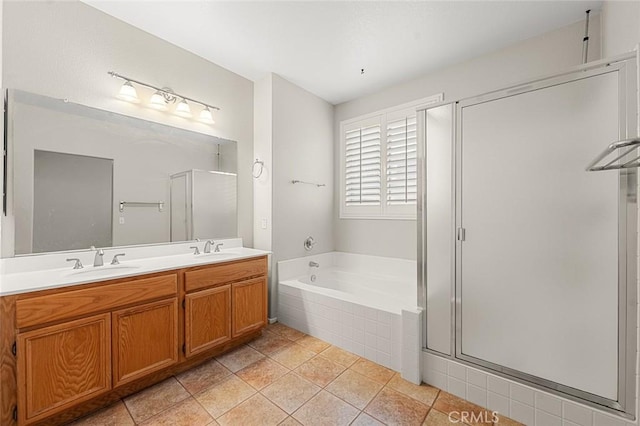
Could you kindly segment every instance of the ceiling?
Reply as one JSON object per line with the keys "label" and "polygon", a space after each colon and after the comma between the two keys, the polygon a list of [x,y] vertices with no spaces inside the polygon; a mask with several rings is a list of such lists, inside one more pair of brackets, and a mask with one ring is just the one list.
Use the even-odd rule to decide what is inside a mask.
{"label": "ceiling", "polygon": [[256,82],[272,71],[333,104],[341,103],[512,44],[583,19],[586,8],[597,12],[601,7],[602,1],[304,1],[143,1],[83,0],[96,8]]}

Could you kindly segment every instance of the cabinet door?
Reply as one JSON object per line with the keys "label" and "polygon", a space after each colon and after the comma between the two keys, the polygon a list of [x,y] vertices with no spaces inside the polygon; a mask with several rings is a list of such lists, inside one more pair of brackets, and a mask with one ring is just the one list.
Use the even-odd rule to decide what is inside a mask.
{"label": "cabinet door", "polygon": [[110,314],[107,313],[18,334],[18,374],[19,424],[28,424],[63,410],[78,403],[92,398],[109,390],[111,386]]}
{"label": "cabinet door", "polygon": [[178,335],[177,298],[137,306],[113,312],[113,373],[114,387],[127,383],[153,372],[164,368],[176,363],[178,359]]}
{"label": "cabinet door", "polygon": [[222,286],[186,295],[185,302],[185,330],[186,357],[214,347],[231,339],[231,285]]}
{"label": "cabinet door", "polygon": [[233,337],[258,329],[265,325],[267,320],[267,283],[266,277],[254,279],[232,284],[232,319]]}

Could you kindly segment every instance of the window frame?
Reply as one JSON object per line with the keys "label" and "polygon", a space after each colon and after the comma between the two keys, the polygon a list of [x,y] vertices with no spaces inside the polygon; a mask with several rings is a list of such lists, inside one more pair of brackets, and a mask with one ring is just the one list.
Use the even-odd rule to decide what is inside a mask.
{"label": "window frame", "polygon": [[[407,220],[416,220],[417,204],[387,205],[387,123],[406,116],[417,115],[417,110],[444,101],[444,93],[440,93],[426,98],[377,111],[340,122],[340,156],[339,163],[340,169],[339,176],[340,193],[339,204],[339,219],[345,219]],[[346,205],[346,132],[354,129],[374,125],[380,125],[380,155],[381,159],[380,180],[380,205],[372,206]]]}

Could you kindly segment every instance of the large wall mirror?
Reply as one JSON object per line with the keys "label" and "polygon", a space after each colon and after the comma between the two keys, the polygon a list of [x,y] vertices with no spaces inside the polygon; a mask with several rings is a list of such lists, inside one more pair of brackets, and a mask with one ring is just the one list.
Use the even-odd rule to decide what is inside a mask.
{"label": "large wall mirror", "polygon": [[2,222],[2,257],[8,257],[62,251],[87,249],[91,246],[106,247],[175,242],[195,239],[237,237],[237,151],[235,142],[200,133],[164,125],[17,90],[10,90],[6,92],[7,114],[5,173],[5,193]]}

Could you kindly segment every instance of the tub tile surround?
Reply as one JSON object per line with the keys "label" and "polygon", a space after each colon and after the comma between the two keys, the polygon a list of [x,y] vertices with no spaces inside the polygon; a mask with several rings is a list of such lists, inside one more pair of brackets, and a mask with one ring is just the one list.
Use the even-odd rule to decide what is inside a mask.
{"label": "tub tile surround", "polygon": [[[422,326],[422,310],[414,306],[401,309],[384,309],[384,295],[379,303],[374,300],[366,305],[357,302],[353,294],[350,300],[340,299],[341,293],[331,290],[323,294],[305,290],[295,285],[293,281],[306,277],[311,273],[321,276],[324,267],[332,267],[350,274],[380,277],[393,277],[393,283],[402,286],[406,285],[414,296],[416,263],[408,260],[334,252],[278,262],[278,321],[380,365],[401,372],[403,378],[413,383],[420,383],[422,363],[420,357]],[[322,265],[316,270],[309,267],[310,260]]]}
{"label": "tub tile surround", "polygon": [[[75,422],[72,426],[109,425],[162,425],[185,426],[226,425],[426,425],[468,424],[460,420],[460,412],[465,411],[491,419],[491,412],[426,384],[416,385],[405,380],[396,372],[276,322],[263,331],[268,340],[276,336],[290,340],[288,344],[274,352],[264,353],[254,347],[261,345],[256,340],[124,399]],[[313,351],[313,357],[294,369],[278,363],[278,354],[298,345],[302,351]],[[303,375],[304,371],[318,371],[326,368],[331,372],[330,379],[317,384]],[[506,417],[500,417],[497,425],[515,425],[519,424]],[[314,343],[315,352],[304,346],[311,339]]]}
{"label": "tub tile surround", "polygon": [[637,426],[638,422],[626,421],[620,417],[597,410],[518,383],[427,352],[423,352],[423,381],[428,384],[482,407],[501,413],[519,422],[533,426]]}

